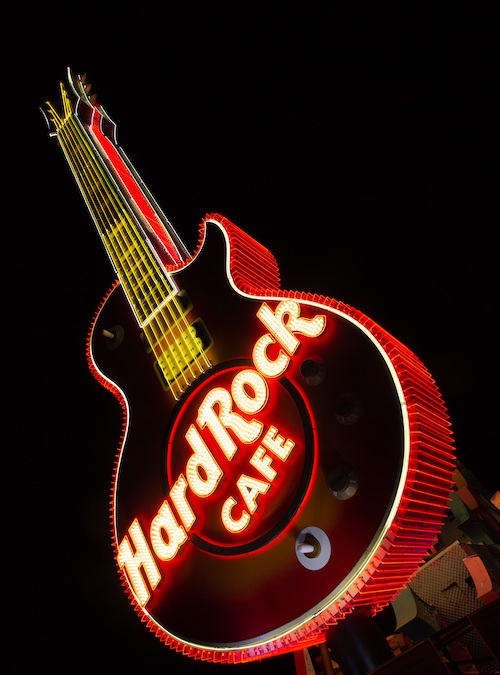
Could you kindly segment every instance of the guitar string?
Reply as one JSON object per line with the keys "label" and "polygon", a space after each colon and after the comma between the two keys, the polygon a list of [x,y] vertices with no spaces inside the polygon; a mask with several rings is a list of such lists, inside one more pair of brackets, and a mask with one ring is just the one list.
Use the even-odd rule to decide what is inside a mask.
{"label": "guitar string", "polygon": [[[197,348],[195,340],[192,336],[192,330],[196,335],[196,329],[191,325],[186,322],[185,317],[186,312],[183,305],[177,299],[177,295],[163,296],[163,300],[158,303],[158,298],[154,296],[155,291],[160,290],[160,296],[163,289],[163,284],[156,282],[151,291],[155,301],[155,306],[153,310],[142,324],[143,329],[147,330],[146,324],[155,321],[158,323],[161,318],[170,331],[170,324],[166,322],[164,313],[165,308],[170,311],[174,324],[178,325],[179,336],[176,341],[179,346],[183,344],[185,352],[182,355],[186,368],[189,368],[192,376],[196,378],[196,374],[190,365],[192,361],[198,366],[199,372],[204,372],[205,369],[210,367],[211,363],[207,356],[202,342],[200,352],[198,353],[192,351]],[[161,279],[165,279],[168,287],[168,278],[156,263],[155,268]],[[176,307],[179,317],[178,319],[172,311],[172,307]],[[147,247],[146,249],[151,259],[151,250]],[[189,360],[185,355],[191,353]],[[178,364],[178,355],[174,359]],[[190,383],[185,376],[184,376],[185,382]],[[171,293],[178,293],[174,289]],[[203,356],[203,361],[198,357]],[[143,245],[143,239],[139,241]],[[180,321],[184,322],[182,327]],[[181,329],[188,327],[185,331]],[[155,261],[154,256],[151,260]],[[180,370],[182,375],[182,367]]]}
{"label": "guitar string", "polygon": [[[74,170],[79,178],[80,187],[85,196],[91,211],[97,223],[101,235],[107,244],[108,250],[120,270],[124,285],[130,287],[132,291],[137,282],[133,272],[128,272],[124,264],[123,247],[119,248],[120,243],[115,231],[121,219],[117,208],[112,209],[114,199],[110,190],[103,190],[96,171],[94,165],[95,159],[87,148],[86,157],[81,145],[87,141],[82,137],[78,143],[77,132],[81,137],[81,131],[77,125],[75,130],[70,127],[74,122],[69,122],[63,131],[69,132],[65,138],[66,144]],[[136,315],[144,309],[139,306],[133,307]],[[142,318],[140,313],[137,317],[140,323]]]}
{"label": "guitar string", "polygon": [[[95,159],[92,155],[88,157],[88,147],[86,150],[89,161],[90,166],[94,173],[94,185],[97,186],[97,190],[105,197],[104,204],[109,206],[108,199],[112,199],[114,195],[109,193],[109,190],[107,195],[103,195],[103,192],[101,184],[99,180],[96,180],[97,175],[95,165]],[[92,195],[93,191],[89,186],[84,184],[81,188],[85,190],[84,193],[91,200],[89,201],[94,201],[93,205],[97,216],[101,211],[102,213],[100,218],[101,222],[106,220],[105,213],[101,203],[97,203],[92,199]],[[76,151],[73,149],[75,161],[79,160],[78,159],[78,154],[82,155],[82,149],[79,148],[78,139],[76,139]],[[82,161],[80,158],[80,174],[84,177],[86,173],[85,170],[87,164],[84,160],[85,156]],[[153,326],[153,332],[155,339],[154,341],[149,340],[153,350],[155,346],[154,342],[160,343],[156,334]],[[179,325],[179,322],[172,311],[171,307],[169,307],[172,317],[174,324]],[[182,315],[183,309],[178,302],[173,305],[177,307],[177,311]],[[71,135],[66,139],[68,146],[68,152],[71,147]],[[192,359],[194,361],[199,361],[198,356],[195,354]],[[205,357],[206,365],[210,365],[210,364],[203,351],[202,353]],[[110,225],[114,225],[108,215],[107,220]],[[183,357],[185,363],[188,367],[189,365],[185,356],[181,354]],[[80,135],[81,133],[78,123],[76,125]],[[134,278],[136,281],[136,286],[138,286],[137,282],[137,278],[134,272]],[[199,367],[202,372],[204,367],[200,365],[201,361],[200,362]],[[163,312],[162,312],[157,316],[161,316],[164,320]],[[175,380],[178,385],[177,378],[174,375],[174,381]],[[185,325],[188,326],[187,322],[184,320]],[[183,335],[182,337],[183,341],[186,342]],[[187,383],[187,379],[184,375],[184,379]],[[73,130],[73,136],[75,136],[75,132]],[[86,144],[89,142],[84,139]],[[170,327],[168,331],[172,332]],[[145,298],[147,302],[149,302],[147,298]],[[158,324],[158,328],[162,327]],[[151,323],[158,323],[158,321]],[[178,388],[182,390],[181,386]],[[149,256],[151,255],[148,250]],[[107,232],[104,230],[104,234]],[[110,246],[112,243],[110,240]],[[193,375],[192,369],[190,369]],[[186,348],[189,350],[189,347]],[[123,234],[122,239],[123,241]],[[168,338],[167,343],[168,345]],[[102,168],[101,171],[102,174]],[[123,211],[123,205],[122,208]]]}
{"label": "guitar string", "polygon": [[[175,336],[175,331],[172,330],[172,324],[177,326],[178,335],[172,348],[167,339],[167,347],[171,348],[171,356],[180,373],[171,371],[181,392],[179,374],[187,385],[199,374],[211,365],[205,353],[202,342],[198,353],[196,350],[198,346],[192,336],[192,331],[196,332],[185,319],[185,310],[183,306],[177,299],[176,295],[163,296],[163,300],[159,300],[155,293],[162,295],[165,280],[168,288],[168,280],[148,248],[142,238],[132,243],[136,248],[137,242],[147,253],[147,257],[154,263],[153,268],[160,277],[161,284],[150,275],[153,280],[153,287],[148,290],[155,303],[154,309],[149,305],[148,317],[143,321],[142,326],[147,334],[151,330],[146,324],[151,323],[153,330],[156,324],[163,332],[165,328]],[[121,227],[119,233],[129,249],[130,244],[123,235],[123,231]],[[171,322],[165,321],[165,308],[170,312]],[[191,363],[198,367],[197,373]],[[184,368],[180,362],[180,356],[183,360]],[[204,364],[198,356],[203,356]],[[130,226],[130,219],[125,224]],[[177,308],[177,314],[172,311]],[[191,380],[186,375],[191,374]],[[172,352],[173,347],[177,352]],[[142,257],[143,261],[145,257],[143,253]],[[163,326],[159,325],[162,320]]]}
{"label": "guitar string", "polygon": [[[133,290],[134,280],[133,275],[128,273],[123,263],[120,259],[124,251],[118,248],[119,242],[115,232],[110,233],[108,229],[115,230],[121,219],[118,209],[113,208],[113,195],[109,189],[105,193],[96,177],[96,173],[94,165],[95,160],[87,148],[87,162],[80,144],[86,141],[83,137],[78,144],[77,132],[81,135],[80,128],[72,129],[70,123],[64,128],[68,133],[66,139],[67,149],[72,152],[71,157],[73,167],[79,178],[79,183],[93,215],[96,220],[101,235],[107,243],[109,252],[114,254],[114,261],[120,269],[124,284]],[[135,315],[144,310],[139,306],[134,306]],[[140,321],[142,317],[139,314],[136,318]],[[93,171],[94,176],[88,171]]]}
{"label": "guitar string", "polygon": [[[173,322],[178,327],[178,335],[175,346],[181,348],[181,356],[184,360],[185,368],[179,368],[181,375],[186,383],[190,382],[186,375],[186,371],[190,372],[193,379],[211,365],[201,342],[201,338],[199,338],[201,346],[200,351],[196,352],[197,344],[191,333],[197,330],[185,320],[186,312],[184,306],[177,300],[177,289],[171,286],[171,294],[159,300],[155,295],[157,291],[162,297],[165,281],[168,288],[168,277],[161,269],[150,249],[145,243],[142,237],[137,241],[147,253],[147,257],[154,263],[153,267],[163,283],[158,284],[157,280],[149,291],[155,303],[153,310],[150,304],[148,315],[142,323],[142,328],[147,332],[149,323],[160,325],[159,320],[163,321],[164,326],[173,333],[171,326],[165,319],[165,308],[169,311]],[[179,354],[172,354],[175,362],[179,366]],[[192,361],[199,368],[197,374],[191,366]],[[171,309],[177,309],[177,315]],[[185,356],[190,354],[190,359]],[[174,372],[174,377],[179,377]],[[199,357],[203,357],[204,363]],[[121,198],[118,196],[119,204]]]}
{"label": "guitar string", "polygon": [[[78,97],[89,107],[94,110],[94,114],[92,126],[92,132],[114,169],[114,176],[119,175],[128,194],[130,191],[122,175],[122,171],[126,172],[129,181],[131,179],[141,194],[139,198],[146,207],[146,211],[137,204],[137,210],[147,225],[148,229],[152,228],[162,247],[169,257],[173,265],[185,262],[189,255],[177,235],[164,226],[162,220],[149,200],[144,194],[139,185],[142,179],[137,180],[111,139],[104,134],[100,127],[100,120],[109,120],[103,109],[95,104],[96,95],[90,96],[91,85],[86,82],[84,77],[70,75],[73,85],[76,89]],[[114,154],[122,166],[122,170],[116,165],[113,158]],[[162,229],[164,236],[155,229],[159,225]],[[111,155],[108,149],[108,144],[111,149]],[[96,125],[96,115],[99,122]],[[133,202],[137,201],[131,195]],[[185,250],[184,255],[179,251]],[[177,241],[173,238],[175,234]],[[150,221],[151,216],[154,222]],[[71,111],[71,102],[69,106]]]}
{"label": "guitar string", "polygon": [[[141,271],[142,263],[155,288],[161,292],[161,288],[151,273],[155,266],[149,266],[145,263],[146,253],[151,257],[150,249],[145,249],[144,243],[133,236],[133,229],[130,228],[129,215],[124,209],[119,198],[110,186],[102,168],[97,164],[91,148],[87,147],[88,141],[82,133],[78,123],[73,118],[73,124],[81,137],[84,147],[77,143],[75,153],[76,157],[84,150],[89,160],[94,190],[102,197],[97,202],[97,210],[102,212],[102,204],[107,205],[112,217],[103,212],[104,227],[103,233],[110,246],[113,250],[123,273],[131,286],[132,290],[141,288],[141,281],[145,280],[144,268],[142,272],[142,279],[138,278],[137,271]],[[168,346],[170,344],[165,335],[165,331],[156,319],[146,328],[145,333],[156,356],[160,358],[164,355],[162,343],[164,337]],[[174,326],[178,326],[178,332],[182,333],[178,319],[169,307]],[[153,310],[148,297],[144,297],[143,304],[147,306],[150,315]],[[185,373],[185,367],[189,365],[184,357],[184,368],[180,367],[182,378],[188,383]],[[179,376],[171,371],[175,385],[182,391],[179,381]],[[134,249],[139,255],[139,262],[135,261],[133,253]],[[177,394],[169,380],[167,380],[173,394]],[[174,335],[173,327],[168,327],[169,332]],[[128,261],[132,250],[132,264]],[[105,227],[106,221],[110,227],[111,232]],[[144,306],[138,308],[144,313]],[[115,207],[118,200],[120,208]],[[160,329],[160,337],[156,328]],[[188,325],[184,319],[184,326]],[[179,312],[181,307],[176,307]],[[140,316],[140,321],[145,318]],[[129,240],[125,239],[128,234]]]}
{"label": "guitar string", "polygon": [[[204,356],[205,360],[205,365],[209,367],[210,363],[208,359],[203,351],[200,352]],[[179,304],[180,303],[175,303],[177,304],[177,308],[179,313],[182,313],[183,309]],[[195,361],[199,358],[197,356],[195,353],[194,358],[192,354],[192,360]],[[173,321],[178,323],[178,322],[177,318],[172,314],[172,318],[175,320]],[[203,366],[199,365],[200,370],[203,371]],[[186,342],[184,338],[184,336],[182,336],[183,341]],[[108,193],[108,197],[109,197],[113,196]],[[83,133],[78,129],[80,134]],[[185,363],[186,362],[187,364],[187,362],[184,356]],[[99,183],[96,183],[98,186],[99,188]],[[91,163],[91,166],[93,166],[93,163]],[[155,311],[157,311],[157,308],[155,308]],[[158,314],[159,317],[162,314]],[[87,152],[88,154],[88,150],[87,148]],[[94,168],[94,172],[95,174],[95,170]],[[186,322],[185,325],[187,325]]]}
{"label": "guitar string", "polygon": [[[130,229],[130,224],[127,217],[120,214],[111,231],[106,230],[107,238],[114,249],[117,259],[117,263],[121,264],[121,270],[128,280],[140,304],[139,308],[141,323],[144,322],[144,309],[148,318],[154,310],[153,302],[165,297],[162,288],[155,277],[155,269],[145,257],[145,251],[141,243]],[[166,339],[165,322],[161,323],[162,313],[142,328],[156,356],[160,359],[165,359],[165,343],[170,348],[170,341]],[[173,364],[167,362],[162,369],[173,393],[177,395],[177,389],[181,389],[178,373],[172,369]],[[179,320],[171,307],[169,307],[172,318],[168,330],[175,340],[175,326],[179,326]],[[179,363],[182,354],[176,353],[177,365],[181,371],[185,363]],[[99,183],[95,182],[98,190],[100,188]]]}

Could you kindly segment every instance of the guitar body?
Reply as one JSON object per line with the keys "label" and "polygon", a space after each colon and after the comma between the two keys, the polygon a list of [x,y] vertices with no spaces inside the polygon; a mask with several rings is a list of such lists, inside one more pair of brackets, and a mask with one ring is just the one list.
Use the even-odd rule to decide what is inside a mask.
{"label": "guitar body", "polygon": [[149,629],[166,644],[196,659],[231,663],[255,660],[325,642],[330,628],[359,606],[375,614],[392,600],[424,560],[446,517],[454,468],[452,435],[446,410],[434,380],[413,353],[363,313],[332,298],[281,289],[278,265],[268,250],[222,216],[212,214],[203,220],[197,252],[191,255],[116,140],[116,126],[91,93],[86,79],[68,72],[68,89],[61,84],[62,113],[47,103],[50,122],[119,279],[99,307],[87,339],[88,363],[96,379],[116,396],[123,409],[123,432],[116,459],[111,492],[112,539],[119,575],[132,604]]}
{"label": "guitar body", "polygon": [[[262,433],[251,444],[237,442],[238,451],[228,460],[207,429],[199,429],[223,476],[210,496],[198,496],[187,488],[186,495],[196,519],[186,540],[172,559],[157,562],[162,579],[147,605],[148,616],[171,636],[222,649],[228,643],[251,644],[277,629],[281,632],[300,622],[313,606],[318,612],[336,597],[341,598],[379,547],[391,523],[404,484],[410,460],[409,422],[403,390],[384,348],[357,321],[333,307],[306,297],[295,301],[302,317],[326,316],[326,327],[318,337],[303,337],[283,376],[268,379],[269,392],[266,407],[253,415],[245,415],[233,404],[233,410],[248,420],[256,417],[262,424]],[[115,544],[119,546],[134,519],[151,524],[179,475],[183,474],[192,451],[185,436],[196,420],[206,394],[216,388],[230,391],[236,373],[255,369],[250,348],[267,330],[256,314],[264,301],[273,312],[287,294],[252,297],[237,290],[227,275],[232,254],[222,223],[219,228],[208,222],[206,236],[196,258],[172,276],[194,306],[204,308],[202,318],[214,342],[208,353],[215,367],[196,380],[177,403],[162,386],[120,286],[115,288],[99,311],[91,335],[91,358],[96,374],[125,404],[125,432],[118,458],[112,496]],[[255,511],[244,531],[232,533],[223,527],[220,514],[227,498],[234,497],[233,519],[238,521],[245,505],[236,483],[241,474],[266,482],[266,478],[249,461],[270,425],[295,444],[285,461],[275,457],[272,466],[276,473],[265,493],[257,493]],[[331,549],[315,570],[296,551],[297,537],[309,528],[325,533]],[[114,332],[122,326],[120,345],[102,335],[103,330]],[[217,621],[206,620],[216,611]]]}

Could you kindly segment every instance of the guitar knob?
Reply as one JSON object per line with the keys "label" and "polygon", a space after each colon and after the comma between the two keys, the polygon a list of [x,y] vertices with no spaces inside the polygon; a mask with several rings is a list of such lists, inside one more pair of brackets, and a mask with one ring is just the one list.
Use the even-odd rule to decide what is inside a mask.
{"label": "guitar knob", "polygon": [[124,336],[124,328],[120,325],[114,325],[110,330],[106,329],[102,329],[102,335],[105,339],[105,343],[107,348],[111,350],[118,348],[121,344],[123,340]]}
{"label": "guitar knob", "polygon": [[295,546],[295,550],[297,558],[302,565],[307,569],[312,570],[318,570],[324,567],[328,562],[331,556],[331,546],[330,541],[326,533],[318,527],[307,527],[300,532],[296,539]]}
{"label": "guitar knob", "polygon": [[321,383],[325,379],[326,373],[326,366],[324,360],[319,357],[316,357],[304,360],[300,366],[300,373],[305,384],[311,386],[315,386]]}
{"label": "guitar knob", "polygon": [[357,491],[359,483],[358,476],[350,465],[346,464],[340,464],[330,472],[327,478],[328,486],[334,496],[339,500],[346,500],[351,498]]}
{"label": "guitar knob", "polygon": [[351,425],[355,423],[360,419],[362,412],[362,403],[360,398],[355,394],[350,392],[341,394],[336,400],[334,406],[334,412],[335,418],[340,424],[347,425]]}

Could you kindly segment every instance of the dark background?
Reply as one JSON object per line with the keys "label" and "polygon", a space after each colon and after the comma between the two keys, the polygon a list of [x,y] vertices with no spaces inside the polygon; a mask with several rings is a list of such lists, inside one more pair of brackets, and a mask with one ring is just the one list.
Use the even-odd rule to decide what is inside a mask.
{"label": "dark background", "polygon": [[67,66],[87,76],[118,128],[119,141],[190,249],[196,244],[200,219],[212,210],[223,214],[269,248],[279,261],[284,289],[317,292],[343,300],[368,315],[416,352],[436,379],[449,408],[459,459],[477,474],[490,492],[498,490],[498,445],[494,437],[498,415],[496,315],[498,308],[496,233],[497,156],[493,102],[497,87],[495,17],[486,4],[421,7],[338,9],[333,3],[285,4],[239,2],[207,5],[116,7],[49,5],[15,9],[4,27],[12,45],[5,62],[4,98],[6,163],[4,292],[8,301],[4,321],[7,435],[5,444],[8,539],[5,543],[9,634],[6,650],[13,658],[11,672],[114,672],[123,667],[186,673],[295,673],[291,655],[246,665],[226,666],[195,662],[164,647],[135,616],[119,584],[109,537],[108,504],[114,455],[119,439],[121,413],[113,397],[94,381],[85,364],[85,340],[95,309],[113,280],[112,271],[60,150],[48,134],[40,109],[47,98],[55,103]]}

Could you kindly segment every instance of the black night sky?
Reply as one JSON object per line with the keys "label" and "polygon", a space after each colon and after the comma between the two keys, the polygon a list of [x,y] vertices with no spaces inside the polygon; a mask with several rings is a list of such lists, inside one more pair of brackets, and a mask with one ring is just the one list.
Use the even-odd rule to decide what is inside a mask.
{"label": "black night sky", "polygon": [[494,98],[497,86],[495,21],[486,4],[454,3],[446,7],[380,10],[379,5],[345,11],[330,4],[237,3],[185,4],[183,10],[143,2],[140,8],[54,5],[17,9],[7,27],[13,46],[3,104],[9,120],[4,132],[9,187],[4,196],[7,243],[4,287],[11,307],[4,316],[6,327],[7,400],[5,458],[15,466],[4,471],[11,542],[5,541],[8,596],[6,617],[12,637],[4,642],[5,656],[13,657],[11,672],[117,672],[120,668],[189,673],[294,674],[293,657],[285,656],[241,666],[226,666],[195,662],[164,647],[136,618],[119,584],[109,538],[108,501],[114,454],[119,440],[121,412],[114,398],[94,381],[85,364],[85,340],[94,312],[113,280],[113,273],[66,163],[39,110],[47,99],[58,101],[58,82],[65,79],[66,66],[87,77],[118,127],[119,141],[190,250],[197,241],[199,220],[207,213],[220,212],[271,250],[279,262],[284,289],[322,293],[353,305],[395,335],[422,359],[438,383],[451,415],[458,457],[481,478],[491,493],[498,489],[498,466],[493,465],[498,404],[496,318],[498,303],[498,269],[494,230],[498,223]]}

